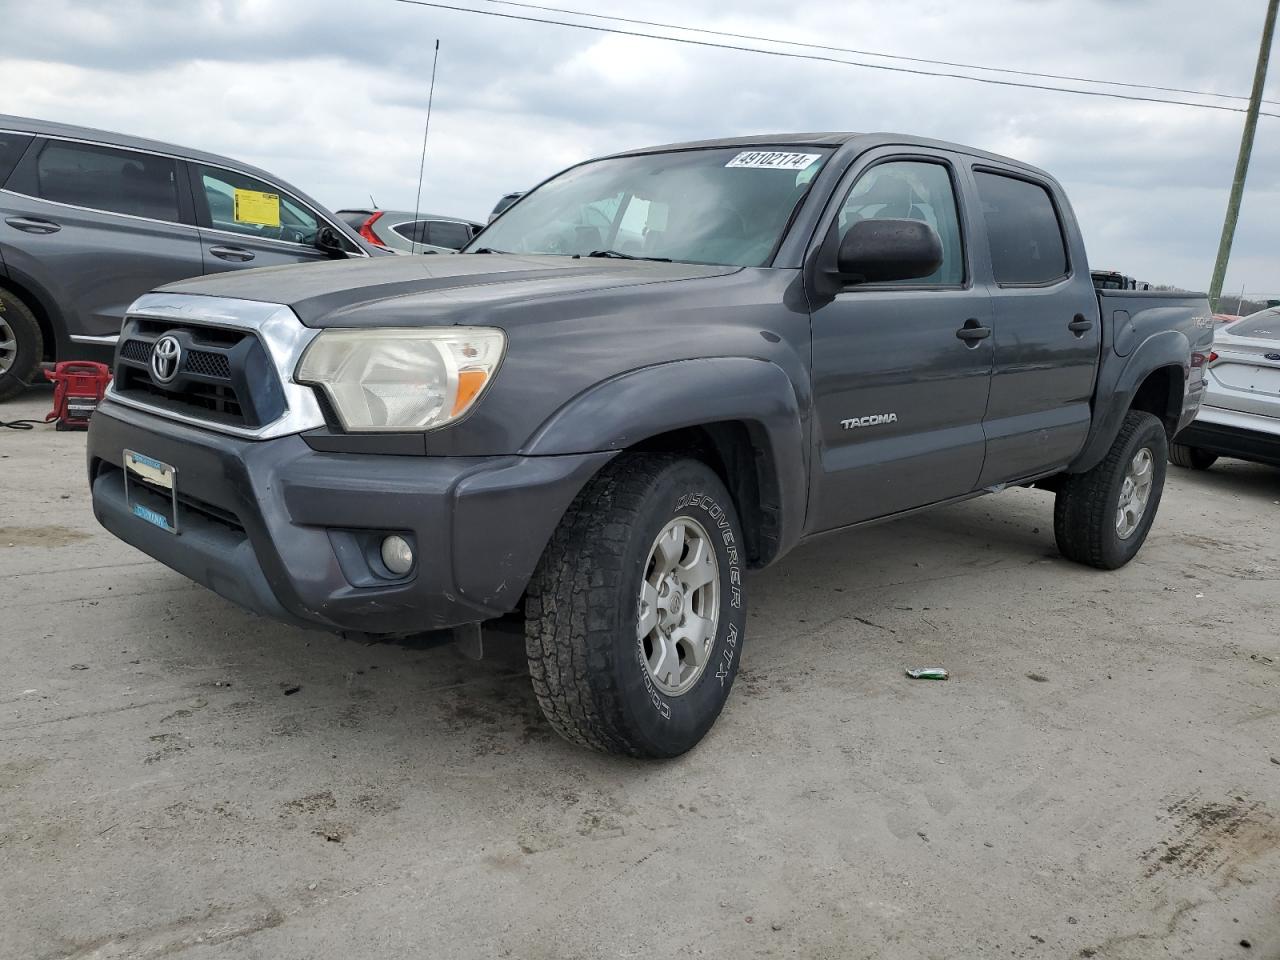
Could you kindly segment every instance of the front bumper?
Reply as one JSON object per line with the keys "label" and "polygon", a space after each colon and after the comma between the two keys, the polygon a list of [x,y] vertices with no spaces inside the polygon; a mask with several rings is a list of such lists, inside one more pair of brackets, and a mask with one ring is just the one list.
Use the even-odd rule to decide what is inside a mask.
{"label": "front bumper", "polygon": [[1195,420],[1177,435],[1176,442],[1208,451],[1220,455],[1256,462],[1280,466],[1280,419],[1206,405],[1202,405]]}
{"label": "front bumper", "polygon": [[[562,513],[590,477],[615,454],[608,452],[561,456],[462,458],[317,453],[296,435],[265,441],[246,440],[193,428],[107,401],[94,413],[88,439],[88,467],[95,515],[108,531],[193,580],[248,609],[298,626],[375,634],[408,634],[488,619],[513,611]],[[176,467],[180,534],[172,534],[135,516],[126,498],[122,458],[126,448]],[[417,564],[406,578],[381,577],[361,545],[393,532],[407,534],[416,545]],[[163,508],[162,496],[130,481],[132,502]]]}

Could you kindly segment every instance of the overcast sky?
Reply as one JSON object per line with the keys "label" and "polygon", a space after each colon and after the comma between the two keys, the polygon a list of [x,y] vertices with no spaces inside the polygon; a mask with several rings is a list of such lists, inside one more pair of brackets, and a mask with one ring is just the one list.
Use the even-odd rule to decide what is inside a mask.
{"label": "overcast sky", "polygon": [[[633,146],[725,135],[804,130],[888,130],[959,141],[1042,165],[1064,182],[1086,234],[1091,262],[1157,282],[1207,289],[1239,142],[1243,114],[1026,90],[737,52],[370,0],[0,0],[5,42],[0,58],[0,111],[94,126],[216,151],[264,167],[334,208],[369,203],[413,209],[434,40],[441,44],[422,209],[482,220],[501,193],[524,188],[579,159]],[[1266,0],[1087,2],[1083,0],[922,0],[908,4],[859,0],[633,0],[627,3],[544,0],[552,6],[899,55],[1248,95]],[[1280,296],[1280,119],[1262,117],[1225,293]],[[459,6],[564,19],[485,0],[444,0]],[[1276,64],[1266,96],[1280,102],[1280,64]],[[902,61],[829,54],[891,65]]]}

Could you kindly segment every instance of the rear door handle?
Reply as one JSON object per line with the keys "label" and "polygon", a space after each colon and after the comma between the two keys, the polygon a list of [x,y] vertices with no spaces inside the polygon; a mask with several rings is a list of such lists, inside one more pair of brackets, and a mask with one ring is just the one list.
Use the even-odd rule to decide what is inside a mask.
{"label": "rear door handle", "polygon": [[978,342],[990,336],[991,328],[980,324],[977,320],[972,318],[965,321],[964,325],[956,331],[956,337],[971,347],[976,346]]}
{"label": "rear door handle", "polygon": [[209,252],[213,255],[221,259],[232,262],[246,262],[255,259],[255,254],[250,250],[240,247],[218,245],[209,248]]}
{"label": "rear door handle", "polygon": [[59,223],[39,218],[32,218],[19,216],[7,217],[5,222],[16,229],[33,234],[51,234],[59,231],[61,227]]}
{"label": "rear door handle", "polygon": [[1068,325],[1068,329],[1074,334],[1081,336],[1093,327],[1093,321],[1085,318],[1082,314],[1076,314],[1072,320]]}

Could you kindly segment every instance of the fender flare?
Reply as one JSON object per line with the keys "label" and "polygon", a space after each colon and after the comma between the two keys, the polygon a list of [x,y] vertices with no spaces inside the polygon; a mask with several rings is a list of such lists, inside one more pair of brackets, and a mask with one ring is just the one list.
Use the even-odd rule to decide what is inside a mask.
{"label": "fender flare", "polygon": [[764,559],[769,563],[798,543],[804,526],[808,495],[809,458],[806,440],[808,424],[791,379],[783,369],[770,361],[743,357],[722,357],[681,360],[636,369],[602,382],[575,396],[543,423],[520,452],[526,455],[557,455],[622,450],[669,431],[735,421],[747,424],[752,443],[765,458],[756,457],[757,470],[770,469],[773,476],[758,478],[763,486],[768,479],[777,495],[776,544]]}
{"label": "fender flare", "polygon": [[1105,354],[1095,390],[1095,413],[1092,427],[1083,449],[1067,468],[1067,473],[1080,473],[1089,470],[1103,459],[1113,443],[1141,385],[1151,373],[1160,368],[1176,367],[1183,372],[1184,383],[1190,368],[1191,345],[1186,335],[1180,330],[1165,330],[1148,337],[1125,358]]}

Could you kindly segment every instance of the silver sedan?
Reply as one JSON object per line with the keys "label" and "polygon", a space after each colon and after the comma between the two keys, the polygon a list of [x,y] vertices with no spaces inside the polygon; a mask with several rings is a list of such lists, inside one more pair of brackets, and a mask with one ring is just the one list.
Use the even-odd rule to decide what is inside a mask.
{"label": "silver sedan", "polygon": [[1208,469],[1220,455],[1280,466],[1280,307],[1272,307],[1228,324],[1215,332],[1214,346],[1205,363],[1206,392],[1196,420],[1176,437],[1168,458],[1176,465],[1194,469]]}

